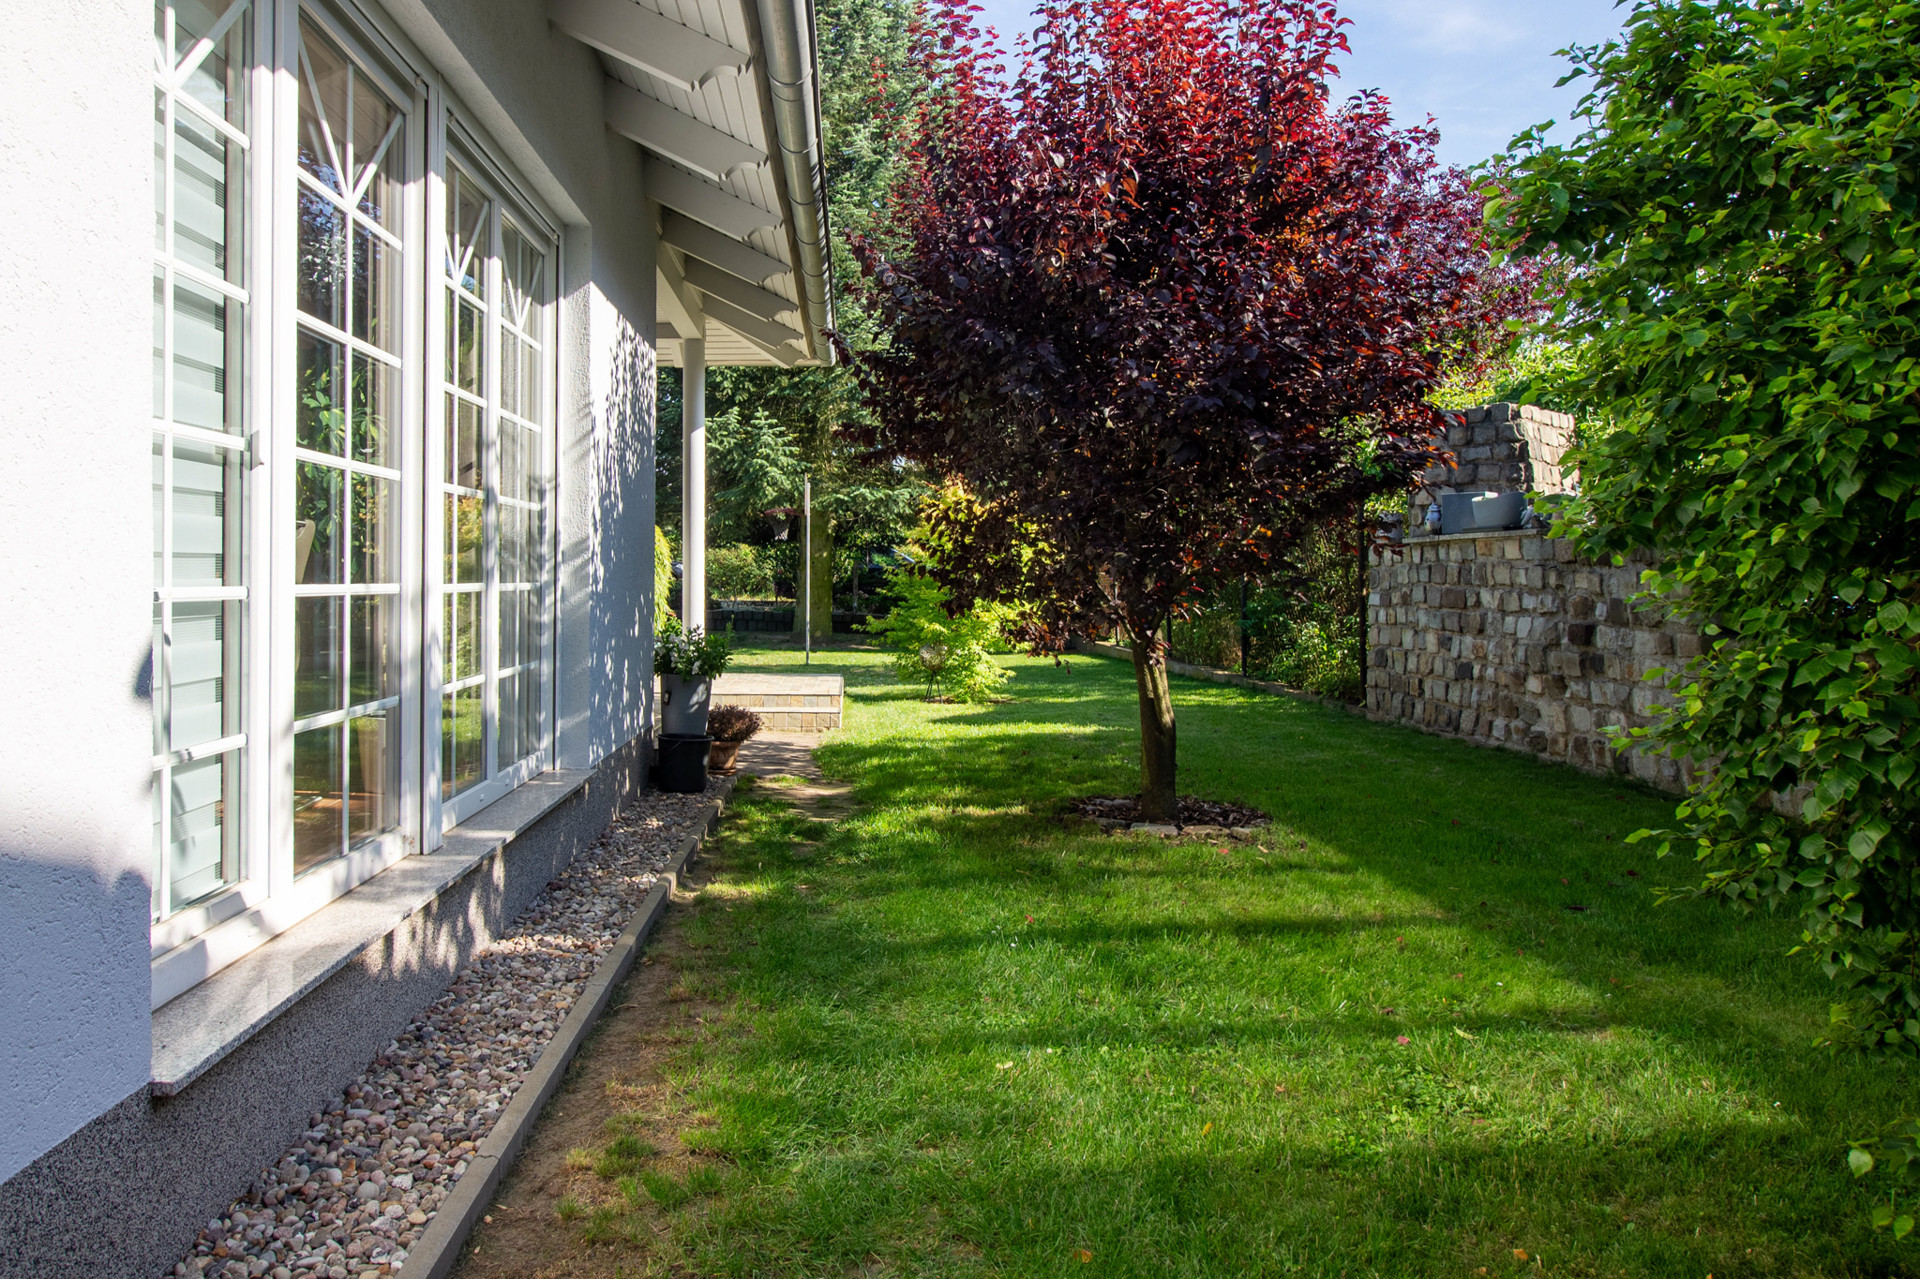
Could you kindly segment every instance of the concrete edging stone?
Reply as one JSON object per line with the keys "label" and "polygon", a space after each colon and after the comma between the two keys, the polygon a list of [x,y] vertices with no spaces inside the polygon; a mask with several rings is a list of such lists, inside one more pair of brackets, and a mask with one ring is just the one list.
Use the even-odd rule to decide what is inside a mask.
{"label": "concrete edging stone", "polygon": [[446,1279],[458,1263],[461,1250],[523,1148],[547,1102],[556,1094],[574,1057],[610,1003],[613,993],[632,967],[707,836],[715,832],[737,779],[725,776],[720,793],[709,802],[709,814],[701,830],[685,838],[649,894],[584,987],[579,998],[469,1162],[467,1171],[460,1177],[396,1273],[407,1279]]}

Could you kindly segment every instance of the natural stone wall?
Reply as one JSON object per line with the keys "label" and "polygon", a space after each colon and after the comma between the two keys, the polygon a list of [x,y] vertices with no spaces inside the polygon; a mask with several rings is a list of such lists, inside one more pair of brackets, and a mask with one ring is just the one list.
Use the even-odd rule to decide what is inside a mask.
{"label": "natural stone wall", "polygon": [[1571,490],[1576,475],[1563,465],[1564,455],[1572,443],[1575,425],[1572,416],[1527,405],[1499,403],[1445,414],[1448,425],[1444,442],[1456,465],[1437,464],[1422,475],[1423,490],[1414,496],[1409,527],[1417,528],[1437,493],[1451,491],[1535,492],[1559,493]]}
{"label": "natural stone wall", "polygon": [[1603,731],[1610,726],[1637,727],[1652,723],[1651,709],[1667,696],[1660,682],[1644,678],[1651,668],[1675,669],[1700,651],[1699,631],[1685,620],[1630,608],[1644,564],[1598,565],[1576,558],[1570,544],[1527,531],[1408,538],[1406,546],[1374,550],[1370,563],[1367,704],[1369,718],[1401,721],[1434,733],[1515,749],[1591,771],[1627,773],[1667,790],[1684,790],[1683,770],[1671,759],[1621,749]]}

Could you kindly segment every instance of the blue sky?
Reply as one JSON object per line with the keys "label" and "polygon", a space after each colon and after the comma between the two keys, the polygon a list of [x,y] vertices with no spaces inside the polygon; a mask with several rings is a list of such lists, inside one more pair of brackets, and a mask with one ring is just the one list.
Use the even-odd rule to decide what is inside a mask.
{"label": "blue sky", "polygon": [[[1627,10],[1614,8],[1613,0],[1341,0],[1340,13],[1354,21],[1347,31],[1353,54],[1343,60],[1336,95],[1377,87],[1391,100],[1397,122],[1414,125],[1433,115],[1441,133],[1440,160],[1469,165],[1504,150],[1512,135],[1547,118],[1565,122],[1584,88],[1581,80],[1557,90],[1552,86],[1568,67],[1553,52],[1570,44],[1596,43],[1617,34]],[[979,0],[985,18],[1010,46],[1016,33],[1032,28],[1029,0]],[[1553,134],[1558,141],[1570,135],[1564,125]]]}

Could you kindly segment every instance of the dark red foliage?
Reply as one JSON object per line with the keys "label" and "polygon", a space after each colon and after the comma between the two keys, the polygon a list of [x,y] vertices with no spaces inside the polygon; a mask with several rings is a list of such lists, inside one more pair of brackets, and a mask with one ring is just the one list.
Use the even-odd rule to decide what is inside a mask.
{"label": "dark red foliage", "polygon": [[884,254],[874,241],[855,244],[891,345],[857,359],[878,423],[874,444],[959,481],[981,506],[949,504],[941,576],[961,608],[980,596],[1040,601],[1042,638],[1057,644],[1071,624],[1117,625],[1142,638],[1212,584],[1255,571],[1308,528],[1372,493],[1405,486],[1435,457],[1436,414],[1423,401],[1442,364],[1476,347],[1527,302],[1526,279],[1490,267],[1480,239],[1481,202],[1463,173],[1436,168],[1430,131],[1395,131],[1377,96],[1330,105],[1324,77],[1346,45],[1334,4],[1321,0],[1057,0],[1045,7],[1031,56],[1007,84],[962,0],[935,0],[917,50],[932,85]]}
{"label": "dark red foliage", "polygon": [[[904,252],[883,259],[870,243],[856,246],[891,334],[890,350],[862,358],[884,445],[957,479],[1014,523],[1034,525],[1055,553],[1030,567],[1043,581],[1004,581],[1014,564],[954,586],[962,595],[1016,593],[1050,602],[1051,621],[1084,616],[1146,632],[1210,580],[1260,569],[1279,541],[1368,492],[1403,485],[1430,460],[1436,414],[1422,402],[1442,360],[1476,344],[1527,297],[1515,278],[1490,272],[1480,238],[1481,202],[1461,172],[1436,170],[1427,131],[1393,131],[1378,97],[1330,106],[1323,77],[1345,41],[1334,5],[1323,0],[1067,0],[1047,6],[1032,58],[1008,88],[962,0],[936,0],[918,51],[938,92],[922,120],[912,172],[895,196]],[[985,553],[995,531],[978,527],[962,535]]]}

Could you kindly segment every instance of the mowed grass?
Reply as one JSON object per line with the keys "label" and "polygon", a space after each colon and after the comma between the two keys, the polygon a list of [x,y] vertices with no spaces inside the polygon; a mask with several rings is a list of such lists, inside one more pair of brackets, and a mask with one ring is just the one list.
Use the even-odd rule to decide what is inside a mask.
{"label": "mowed grass", "polygon": [[[628,1182],[628,1217],[602,1212],[597,1237],[638,1239],[672,1274],[1137,1276],[1884,1275],[1916,1273],[1915,1250],[1867,1227],[1871,1196],[1843,1167],[1844,1143],[1915,1103],[1913,1067],[1815,1050],[1830,995],[1782,920],[1740,917],[1704,903],[1655,904],[1655,886],[1687,882],[1690,867],[1623,838],[1668,816],[1672,802],[1628,786],[1286,700],[1176,679],[1182,791],[1262,806],[1275,820],[1257,846],[1109,837],[1061,812],[1071,796],[1128,792],[1137,782],[1137,714],[1130,668],[1120,662],[1019,660],[1009,702],[988,707],[930,705],[893,679],[878,653],[818,653],[811,669],[847,676],[847,727],[818,753],[826,773],[853,784],[854,814],[830,826],[793,811],[771,784],[745,790],[717,845],[718,874],[687,923],[695,980],[717,1008],[673,1064],[701,1184]],[[749,653],[753,669],[799,669],[795,653]]]}

